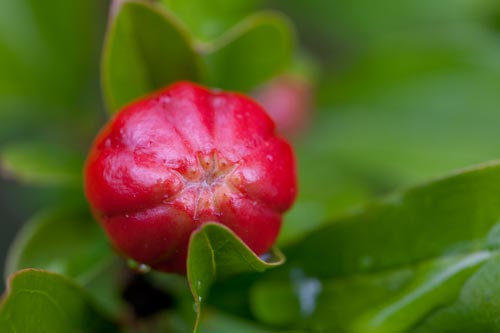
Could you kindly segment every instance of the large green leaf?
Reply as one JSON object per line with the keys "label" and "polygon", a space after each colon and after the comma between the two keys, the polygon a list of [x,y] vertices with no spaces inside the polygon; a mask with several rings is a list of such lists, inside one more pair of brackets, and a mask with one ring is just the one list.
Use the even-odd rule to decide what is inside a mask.
{"label": "large green leaf", "polygon": [[52,185],[59,185],[75,187],[80,187],[82,182],[81,175],[82,171],[83,159],[80,155],[64,147],[36,142],[26,142],[24,143],[17,143],[8,145],[0,151],[0,166],[1,170],[4,175],[29,184]]}
{"label": "large green leaf", "polygon": [[201,40],[209,40],[217,37],[251,13],[263,0],[242,0],[238,1],[230,0],[217,0],[213,1],[197,0],[162,0],[162,2],[182,20],[189,28],[194,35]]}
{"label": "large green leaf", "polygon": [[126,104],[146,94],[178,80],[196,80],[199,71],[197,57],[192,48],[189,36],[181,27],[174,18],[161,8],[143,2],[125,1],[120,7],[109,29],[102,62],[102,78],[105,95],[110,112],[114,112]]}
{"label": "large green leaf", "polygon": [[195,332],[200,319],[201,309],[201,305],[207,297],[210,287],[216,279],[223,279],[236,274],[250,272],[262,272],[270,268],[278,266],[284,262],[284,258],[280,252],[276,250],[260,258],[254,253],[231,231],[225,226],[215,223],[206,223],[198,230],[192,234],[189,247],[187,265],[187,273],[190,286],[195,302],[195,307],[197,314]]}
{"label": "large green leaf", "polygon": [[74,279],[81,284],[85,284],[89,282],[105,267],[113,260],[113,254],[101,229],[85,209],[72,207],[68,204],[68,207],[50,210],[36,216],[23,227],[10,249],[5,271],[8,276],[16,271],[25,268],[38,268],[65,275]]}
{"label": "large green leaf", "polygon": [[82,289],[66,278],[56,274],[41,270],[27,269],[14,274],[9,281],[8,292],[0,306],[0,331],[7,333],[22,333],[45,332],[57,333],[80,332],[119,332],[118,327],[97,311]]}
{"label": "large green leaf", "polygon": [[[347,215],[313,232],[286,250],[288,262],[283,268],[270,272],[253,287],[251,297],[254,314],[263,322],[281,326],[328,331],[369,333],[376,332],[406,332],[422,324],[422,330],[427,327],[439,327],[441,331],[452,330],[457,324],[452,318],[458,319],[453,309],[459,309],[467,325],[480,325],[476,321],[468,322],[477,312],[489,311],[490,316],[481,316],[484,327],[491,327],[499,314],[491,315],[492,305],[500,302],[487,281],[500,273],[498,262],[500,243],[498,222],[500,218],[500,163],[491,163],[416,187]],[[432,319],[427,325],[425,318],[439,309]],[[453,303],[449,310],[442,307]]]}
{"label": "large green leaf", "polygon": [[210,43],[204,44],[199,47],[206,65],[206,71],[204,81],[209,85],[224,89],[243,91],[248,91],[284,70],[290,62],[293,51],[293,33],[290,24],[286,18],[276,13],[258,13],[249,17],[227,32],[218,39]]}
{"label": "large green leaf", "polygon": [[482,31],[459,29],[452,31],[437,33],[431,36],[427,33],[415,32],[396,35],[370,46],[348,71],[334,74],[323,86],[321,102],[324,106],[311,133],[309,150],[327,157],[325,170],[332,165],[346,168],[369,187],[384,191],[415,183],[450,170],[497,158],[498,150],[495,143],[500,140],[500,136],[496,125],[500,120],[497,103],[497,93],[500,88],[500,69],[497,60],[500,56],[496,35]]}

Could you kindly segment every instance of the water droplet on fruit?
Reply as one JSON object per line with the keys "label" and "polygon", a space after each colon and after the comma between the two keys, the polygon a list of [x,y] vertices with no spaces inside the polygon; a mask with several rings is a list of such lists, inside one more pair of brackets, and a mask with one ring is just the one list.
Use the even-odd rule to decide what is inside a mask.
{"label": "water droplet on fruit", "polygon": [[151,271],[151,267],[145,264],[141,263],[138,262],[132,259],[128,259],[127,263],[130,269],[131,269],[141,274],[145,274]]}
{"label": "water droplet on fruit", "polygon": [[218,108],[222,107],[224,103],[224,99],[220,97],[215,97],[212,101],[212,107],[214,108]]}
{"label": "water droplet on fruit", "polygon": [[140,264],[137,270],[139,273],[144,274],[145,274],[151,271],[151,267],[145,264]]}
{"label": "water droplet on fruit", "polygon": [[160,97],[159,101],[163,106],[171,102],[171,98],[168,96],[163,96],[161,97]]}
{"label": "water droplet on fruit", "polygon": [[269,252],[267,252],[263,254],[258,257],[263,261],[268,262],[273,258],[273,255]]}

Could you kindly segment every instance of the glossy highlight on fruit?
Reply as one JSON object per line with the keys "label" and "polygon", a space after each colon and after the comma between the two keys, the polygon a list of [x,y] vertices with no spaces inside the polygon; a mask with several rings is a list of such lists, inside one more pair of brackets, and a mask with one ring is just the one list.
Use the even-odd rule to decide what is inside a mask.
{"label": "glossy highlight on fruit", "polygon": [[275,134],[275,124],[258,104],[241,94],[209,90],[189,82],[179,82],[124,108],[107,124],[94,141],[85,166],[85,192],[94,214],[105,230],[115,248],[124,255],[161,271],[185,273],[188,243],[191,233],[204,223],[211,221],[220,223],[230,228],[257,254],[263,254],[274,244],[280,229],[283,213],[291,207],[296,195],[296,173],[293,152],[289,144]]}

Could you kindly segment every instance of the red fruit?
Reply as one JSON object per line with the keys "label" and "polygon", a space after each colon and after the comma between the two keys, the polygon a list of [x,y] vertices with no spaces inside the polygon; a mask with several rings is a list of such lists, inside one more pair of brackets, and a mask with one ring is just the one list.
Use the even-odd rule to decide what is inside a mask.
{"label": "red fruit", "polygon": [[188,242],[192,232],[206,222],[214,221],[230,227],[257,255],[266,252],[276,240],[281,224],[283,212],[290,208],[296,195],[296,180],[294,156],[289,144],[275,135],[274,124],[261,107],[241,94],[211,91],[192,83],[181,82],[127,106],[108,123],[96,139],[87,160],[85,171],[85,191],[95,216],[102,225],[116,249],[128,257],[162,271],[185,273]]}
{"label": "red fruit", "polygon": [[260,88],[254,94],[256,99],[264,108],[275,122],[279,133],[287,137],[292,138],[297,136],[308,127],[313,107],[313,89],[312,85],[307,79],[289,74],[285,74],[276,78]]}

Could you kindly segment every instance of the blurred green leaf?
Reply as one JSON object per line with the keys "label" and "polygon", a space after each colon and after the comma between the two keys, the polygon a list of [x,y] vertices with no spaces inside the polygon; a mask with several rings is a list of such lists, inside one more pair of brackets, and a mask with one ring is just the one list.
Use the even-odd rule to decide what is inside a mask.
{"label": "blurred green leaf", "polygon": [[71,151],[64,147],[56,145],[46,144],[37,142],[12,143],[3,148],[0,153],[0,168],[4,176],[18,180],[30,184],[67,186],[74,187],[80,187],[82,183],[81,171],[83,163],[83,157],[76,152]]}
{"label": "blurred green leaf", "polygon": [[200,319],[201,310],[201,306],[203,302],[207,297],[210,287],[216,279],[223,279],[236,274],[250,272],[262,272],[270,268],[280,265],[284,262],[284,258],[282,254],[276,250],[259,258],[231,231],[225,226],[215,223],[206,223],[191,236],[188,254],[187,267],[187,274],[191,289],[196,305],[197,318],[195,328],[195,332]]}
{"label": "blurred green leaf", "polygon": [[305,37],[304,42],[313,47],[317,52],[322,53],[326,61],[331,62],[338,54],[364,53],[363,49],[366,43],[374,39],[379,39],[403,31],[428,30],[429,38],[436,29],[468,26],[472,27],[491,23],[500,9],[500,3],[496,0],[443,0],[439,1],[429,0],[411,1],[383,0],[375,2],[368,0],[334,1],[315,0],[305,1],[271,0],[272,5],[290,15]]}
{"label": "blurred green leaf", "polygon": [[[286,250],[288,262],[283,268],[269,273],[254,286],[251,294],[253,310],[258,319],[274,325],[323,331],[356,332],[406,332],[424,322],[426,317],[445,305],[456,302],[466,318],[468,311],[479,312],[484,308],[491,312],[490,303],[500,302],[494,294],[490,294],[491,287],[480,274],[488,267],[488,274],[495,274],[491,262],[498,262],[500,206],[500,163],[491,163],[416,187],[352,213],[316,230]],[[456,327],[456,322],[435,319],[442,331]],[[475,291],[475,298],[464,298],[464,292],[471,289]],[[481,295],[487,294],[491,297],[481,303]],[[492,325],[495,317],[491,316],[486,325]]]}
{"label": "blurred green leaf", "polygon": [[296,202],[290,211],[286,213],[279,237],[279,246],[284,246],[305,236],[307,232],[315,229],[324,223],[328,223],[331,218],[352,207],[371,198],[376,194],[373,188],[373,180],[360,177],[353,167],[343,164],[341,160],[331,157],[325,153],[313,136],[305,139],[295,145],[298,167],[298,181],[300,188]]}
{"label": "blurred green leaf", "polygon": [[152,91],[179,80],[196,80],[198,75],[198,59],[191,46],[189,36],[167,12],[158,7],[144,2],[126,1],[120,6],[119,10],[109,28],[103,56],[102,69],[103,88],[110,112],[115,112],[122,106]]}
{"label": "blurred green leaf", "polygon": [[500,300],[498,296],[500,292],[499,284],[497,282],[500,278],[500,258],[497,254],[494,258],[480,268],[477,272],[464,286],[458,299],[453,303],[442,307],[433,312],[421,325],[418,325],[414,332],[420,333],[449,332],[473,332],[482,333],[498,331],[499,327],[498,319],[498,311]]}
{"label": "blurred green leaf", "polygon": [[196,37],[204,41],[217,38],[224,32],[254,11],[257,6],[263,2],[262,0],[242,0],[238,1],[230,0],[217,0],[213,1],[197,0],[162,0],[162,2],[182,20],[189,28]]}
{"label": "blurred green leaf", "polygon": [[264,327],[253,321],[232,316],[222,312],[211,309],[205,312],[200,325],[199,332],[202,333],[209,333],[213,332],[222,333],[266,333],[279,332],[279,330],[272,329]]}
{"label": "blurred green leaf", "polygon": [[85,209],[68,206],[67,207],[51,210],[40,214],[27,223],[18,235],[10,249],[5,271],[9,275],[20,269],[29,268],[38,268],[65,275],[72,278],[81,284],[85,284],[91,281],[98,273],[112,262],[114,256],[102,231]]}
{"label": "blurred green leaf", "polygon": [[285,69],[291,60],[294,42],[292,27],[286,18],[276,13],[257,13],[244,20],[213,42],[200,45],[200,52],[204,55],[203,60],[207,67],[204,80],[206,84],[224,89],[243,91],[249,91]]}
{"label": "blurred green leaf", "polygon": [[29,268],[43,269],[52,272],[61,274],[72,279],[86,290],[100,309],[109,315],[117,318],[123,309],[123,301],[120,296],[120,290],[123,286],[119,281],[121,268],[100,227],[89,214],[86,207],[82,208],[80,204],[67,203],[64,207],[48,210],[37,215],[27,222],[18,233],[10,248],[7,258],[5,273],[8,276],[19,270]]}
{"label": "blurred green leaf", "polygon": [[16,1],[0,0],[0,66],[2,74],[0,78],[0,111],[19,116],[18,112],[53,113],[61,114],[78,105],[88,103],[83,97],[88,97],[90,90],[96,90],[96,86],[88,84],[96,75],[96,61],[99,49],[100,37],[104,24],[104,7],[107,3],[97,0],[79,1],[49,0],[41,2],[36,0],[22,0]]}
{"label": "blurred green leaf", "polygon": [[10,278],[8,292],[0,306],[0,332],[22,333],[43,332],[59,333],[78,332],[119,332],[118,327],[97,312],[82,289],[63,276],[41,270],[27,269],[16,273]]}
{"label": "blurred green leaf", "polygon": [[378,187],[383,191],[392,190],[402,185],[406,186],[452,169],[478,163],[498,157],[498,150],[495,144],[500,138],[497,126],[500,120],[497,103],[497,96],[500,89],[500,67],[497,60],[500,56],[496,35],[475,30],[460,30],[460,35],[435,33],[431,38],[428,34],[416,33],[404,33],[373,46],[351,69],[326,81],[321,94],[323,109],[311,134],[310,141],[319,143],[313,148],[317,154],[327,156],[338,165],[348,169],[369,186]]}

